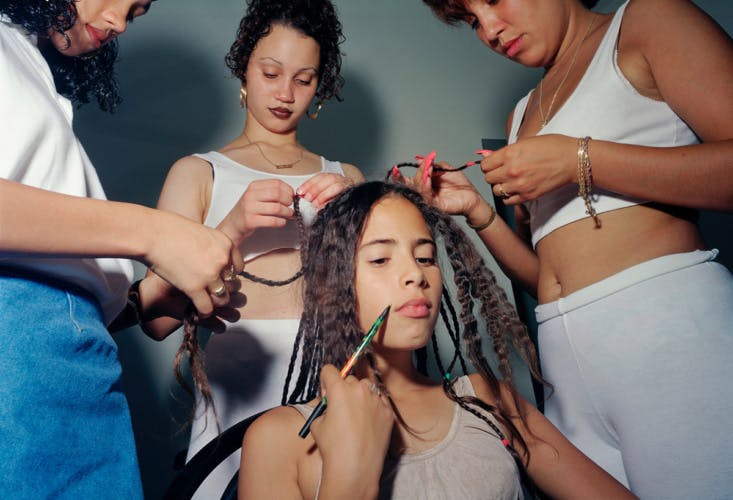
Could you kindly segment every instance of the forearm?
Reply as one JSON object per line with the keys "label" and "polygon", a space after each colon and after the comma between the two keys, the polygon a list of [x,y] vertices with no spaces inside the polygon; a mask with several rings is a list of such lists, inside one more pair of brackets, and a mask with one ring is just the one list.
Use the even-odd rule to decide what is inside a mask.
{"label": "forearm", "polygon": [[0,179],[0,250],[10,253],[84,257],[124,257],[144,261],[155,235],[155,211],[143,206],[65,195]]}
{"label": "forearm", "polygon": [[[496,216],[492,223],[487,227],[477,232],[477,234],[503,271],[512,281],[516,281],[532,295],[536,297],[539,271],[539,264],[537,256],[532,250],[512,229],[502,218]],[[492,209],[486,201],[472,211],[467,216],[467,221],[471,224],[476,224],[483,220],[487,220]]]}
{"label": "forearm", "polygon": [[592,140],[588,143],[594,185],[605,189],[636,198],[687,207],[729,211],[733,209],[733,140],[718,141],[689,146],[670,148],[655,148]]}

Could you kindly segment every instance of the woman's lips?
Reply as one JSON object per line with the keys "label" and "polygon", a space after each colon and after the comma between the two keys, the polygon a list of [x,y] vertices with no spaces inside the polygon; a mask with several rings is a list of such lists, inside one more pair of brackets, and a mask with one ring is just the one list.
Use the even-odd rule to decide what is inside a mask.
{"label": "woman's lips", "polygon": [[86,25],[86,28],[95,49],[99,49],[109,38],[105,32],[101,30],[97,29],[90,25]]}
{"label": "woman's lips", "polygon": [[512,58],[518,53],[521,48],[521,37],[517,37],[509,42],[503,47],[505,53],[507,57]]}
{"label": "woman's lips", "polygon": [[280,107],[276,108],[270,108],[270,112],[276,117],[280,119],[288,119],[292,115],[292,111],[286,108],[283,108]]}
{"label": "woman's lips", "polygon": [[400,314],[411,318],[423,318],[429,316],[430,312],[430,304],[428,300],[424,299],[414,299],[405,303],[397,309]]}

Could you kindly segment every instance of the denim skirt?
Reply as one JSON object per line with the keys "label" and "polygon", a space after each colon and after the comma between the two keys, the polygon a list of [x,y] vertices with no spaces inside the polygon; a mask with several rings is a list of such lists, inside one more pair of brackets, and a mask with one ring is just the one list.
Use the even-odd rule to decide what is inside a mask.
{"label": "denim skirt", "polygon": [[128,405],[121,387],[121,372],[116,345],[105,327],[97,300],[85,292],[67,285],[0,267],[0,479],[0,498],[142,498],[142,489]]}

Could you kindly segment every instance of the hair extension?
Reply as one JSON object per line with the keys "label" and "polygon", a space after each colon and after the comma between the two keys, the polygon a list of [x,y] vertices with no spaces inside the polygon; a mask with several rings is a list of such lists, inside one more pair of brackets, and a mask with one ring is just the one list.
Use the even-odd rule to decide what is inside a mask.
{"label": "hair extension", "polygon": [[249,57],[260,39],[270,33],[272,26],[278,24],[296,29],[317,42],[320,49],[319,82],[315,97],[321,102],[333,97],[341,101],[340,91],[345,81],[340,75],[342,60],[339,46],[344,39],[342,28],[334,6],[329,0],[251,0],[246,13],[240,23],[236,38],[225,58],[226,63],[234,76],[245,82]]}
{"label": "hair extension", "polygon": [[[57,91],[78,105],[83,105],[95,99],[102,110],[112,112],[121,101],[114,68],[118,52],[117,40],[112,40],[96,52],[83,57],[70,57],[62,54],[52,46],[46,47],[42,53],[48,64],[53,76]],[[76,21],[77,17],[74,0],[5,0],[0,7],[0,13],[8,16],[12,22],[21,26],[29,33],[46,39],[54,31],[66,36],[66,32]]]}
{"label": "hair extension", "polygon": [[[177,381],[195,401],[195,393],[186,381],[182,372],[181,363],[184,357],[187,357],[191,375],[195,386],[199,391],[204,404],[204,411],[211,407],[213,411],[218,431],[220,431],[220,424],[211,392],[211,388],[206,374],[204,354],[199,345],[197,333],[197,326],[198,320],[195,309],[191,306],[185,314],[183,322],[183,339],[176,354],[174,362],[174,374]],[[249,280],[272,287],[284,286],[295,281],[303,275],[303,267],[288,279],[278,281],[259,277],[243,271],[240,274]],[[293,199],[294,215],[297,224],[300,240],[305,242],[306,232],[305,224],[301,215],[299,205],[299,198],[296,194]]]}
{"label": "hair extension", "polygon": [[[301,245],[301,257],[305,271],[304,310],[292,354],[283,394],[283,404],[305,402],[316,398],[319,387],[319,370],[326,362],[341,366],[361,337],[356,316],[357,305],[353,287],[356,247],[367,217],[375,203],[386,196],[402,196],[419,208],[430,230],[443,238],[447,256],[453,271],[459,309],[455,309],[448,294],[444,288],[440,315],[448,331],[454,347],[453,357],[446,372],[440,357],[435,332],[432,337],[435,362],[441,374],[449,374],[456,362],[466,374],[468,366],[462,352],[464,348],[471,365],[486,381],[494,394],[502,394],[499,382],[483,354],[477,318],[473,314],[474,302],[478,300],[479,310],[498,360],[498,367],[506,386],[515,398],[517,393],[513,385],[511,364],[509,358],[511,349],[516,350],[527,364],[533,377],[540,380],[534,347],[514,308],[470,240],[449,216],[426,204],[419,194],[404,186],[381,182],[367,182],[351,188],[319,212],[308,239]],[[445,390],[448,397],[487,422],[488,427],[497,432],[496,424],[478,409],[488,412],[507,429],[510,438],[507,442],[519,442],[525,453],[524,461],[512,446],[507,447],[523,472],[530,453],[510,417],[524,418],[523,414],[511,416],[498,397],[491,405],[476,398],[455,396],[451,384],[446,384]],[[298,377],[291,391],[291,385],[299,353],[300,360]],[[498,432],[499,439],[504,439],[504,433]],[[375,373],[378,382],[383,386],[380,377]]]}

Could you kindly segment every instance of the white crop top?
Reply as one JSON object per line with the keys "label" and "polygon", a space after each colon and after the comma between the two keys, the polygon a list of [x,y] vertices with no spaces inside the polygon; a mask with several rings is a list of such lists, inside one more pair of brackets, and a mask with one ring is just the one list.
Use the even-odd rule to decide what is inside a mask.
{"label": "white crop top", "polygon": [[[651,99],[640,94],[624,76],[617,64],[617,43],[623,16],[628,0],[616,12],[608,29],[584,75],[575,90],[538,135],[559,134],[575,137],[589,136],[594,139],[620,143],[658,147],[671,147],[694,144],[701,142],[691,128],[664,102]],[[529,212],[533,247],[542,238],[560,227],[586,217],[584,201],[578,196],[578,185],[572,184],[561,187],[525,204]],[[594,187],[592,201],[598,214],[647,202]],[[509,138],[509,144],[516,142],[518,130],[523,118],[531,91],[515,107]]]}
{"label": "white crop top", "polygon": [[[203,224],[215,228],[236,204],[252,181],[263,179],[279,179],[296,189],[307,180],[317,174],[297,175],[282,175],[263,172],[243,165],[216,151],[193,155],[206,161],[212,166],[213,182],[210,207]],[[282,228],[259,228],[248,238],[242,242],[240,249],[245,262],[276,249],[290,248],[295,249],[300,247],[299,236],[296,221],[291,220]],[[316,210],[307,200],[301,198],[299,206],[305,225],[311,225],[315,217]],[[322,173],[332,173],[344,175],[341,163],[327,160],[321,156]]]}

